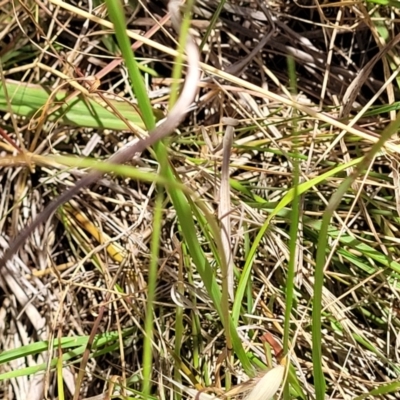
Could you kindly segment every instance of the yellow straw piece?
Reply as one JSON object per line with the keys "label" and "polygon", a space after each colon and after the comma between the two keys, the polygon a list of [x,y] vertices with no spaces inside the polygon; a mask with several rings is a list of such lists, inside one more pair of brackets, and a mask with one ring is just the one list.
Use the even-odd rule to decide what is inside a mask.
{"label": "yellow straw piece", "polygon": [[65,204],[65,208],[75,219],[82,228],[86,231],[101,244],[106,244],[104,243],[110,242],[106,247],[107,252],[112,259],[117,262],[121,264],[125,257],[125,252],[124,248],[117,243],[110,241],[112,240],[106,233],[102,232],[83,214],[79,211],[74,208],[69,204]]}

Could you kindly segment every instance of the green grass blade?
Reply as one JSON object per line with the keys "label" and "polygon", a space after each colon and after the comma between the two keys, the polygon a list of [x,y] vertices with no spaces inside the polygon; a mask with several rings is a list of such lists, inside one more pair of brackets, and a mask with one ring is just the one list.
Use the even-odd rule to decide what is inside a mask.
{"label": "green grass blade", "polygon": [[[293,166],[293,204],[289,232],[290,237],[289,244],[289,253],[290,255],[286,279],[285,298],[284,336],[283,339],[283,353],[288,356],[290,339],[292,310],[294,301],[296,261],[297,253],[298,234],[300,218],[300,197],[298,191],[300,172],[298,157],[296,156],[298,152],[294,145],[294,156],[291,161]],[[290,56],[287,61],[291,84],[294,94],[296,94],[296,78],[294,61]],[[284,385],[283,397],[285,400],[289,400],[290,395],[289,390],[289,381]],[[296,124],[294,128],[295,130],[295,134],[293,139],[296,143],[298,134]]]}
{"label": "green grass blade", "polygon": [[189,188],[181,183],[151,172],[146,172],[134,167],[127,165],[119,165],[106,162],[100,162],[97,160],[90,158],[81,158],[66,156],[49,156],[48,159],[53,160],[57,163],[71,167],[75,167],[92,168],[107,173],[113,173],[118,175],[140,180],[147,182],[152,182],[164,185],[172,190],[180,190],[186,193],[190,193]]}
{"label": "green grass blade", "polygon": [[[182,384],[182,379],[180,363],[176,360],[181,359],[182,344],[184,340],[185,331],[184,322],[184,308],[180,305],[176,305],[175,310],[175,346],[174,351],[177,358],[175,361],[174,370],[174,379],[178,384]],[[184,283],[185,276],[184,267],[185,259],[183,255],[183,246],[173,237],[173,242],[179,255],[178,266],[178,272],[177,293],[183,297],[185,292]],[[197,331],[196,322],[196,313],[191,311],[192,318],[193,356],[193,366],[196,370],[199,365],[198,354],[199,356],[198,347],[198,343],[195,332]],[[174,396],[176,400],[181,400],[182,396],[181,392],[178,388]],[[190,276],[190,270],[188,267],[189,274]],[[192,306],[195,307],[195,302]]]}
{"label": "green grass blade", "polygon": [[[20,358],[39,354],[48,350],[49,346],[49,341],[42,341],[23,346],[18,348],[5,351],[0,354],[0,365]],[[88,340],[88,337],[84,337],[68,338],[56,339],[52,342],[54,347],[59,347],[62,349],[69,349],[81,346],[86,344]]]}
{"label": "green grass blade", "polygon": [[114,26],[115,33],[124,61],[126,65],[131,82],[132,87],[137,98],[139,108],[141,111],[143,120],[147,129],[149,130],[153,129],[155,125],[155,121],[151,105],[143,79],[134,56],[130,41],[126,32],[126,24],[122,4],[120,0],[106,0],[105,2],[108,10],[110,19]]}
{"label": "green grass blade", "polygon": [[144,399],[148,398],[150,394],[151,384],[151,378],[153,370],[152,345],[153,341],[153,327],[154,313],[153,311],[155,296],[158,268],[160,242],[161,234],[162,220],[163,190],[158,190],[156,200],[153,224],[153,231],[151,243],[151,258],[148,276],[147,297],[145,321],[145,334],[143,352],[143,382],[142,389]]}
{"label": "green grass blade", "polygon": [[[370,258],[376,261],[382,265],[391,269],[395,272],[400,274],[400,263],[393,259],[389,256],[372,247],[366,243],[362,242],[356,238],[347,234],[340,235],[340,230],[335,227],[330,225],[327,231],[328,235],[333,239],[339,238],[339,242],[343,245],[347,247],[351,248],[364,255],[365,257]],[[307,226],[317,230],[320,236],[320,230],[322,225],[322,221],[318,220],[306,220],[305,223]],[[369,273],[375,273],[375,268],[370,267]],[[337,252],[341,252],[340,248]],[[355,257],[354,253],[352,256]]]}
{"label": "green grass blade", "polygon": [[[62,106],[46,117],[48,121],[58,121],[67,125],[100,129],[127,130],[127,126],[121,118],[101,105],[103,102],[98,95],[94,94],[84,99],[81,95],[71,100],[66,100],[69,93],[65,90],[58,90],[49,106],[61,105]],[[0,80],[0,111],[8,112],[6,92],[11,102],[11,108],[14,114],[30,118],[34,116],[39,117],[41,111],[49,100],[51,93],[50,89],[42,86],[17,82],[10,80],[6,80],[6,89]],[[122,116],[130,123],[141,128],[145,128],[141,116],[133,105],[125,101],[114,100],[108,99],[112,106],[119,111]],[[155,110],[158,119],[162,118],[162,113]]]}
{"label": "green grass blade", "polygon": [[204,46],[208,39],[217,22],[225,4],[226,0],[220,0],[218,3],[217,9],[215,11],[208,26],[200,45],[200,50],[203,50]]}
{"label": "green grass blade", "polygon": [[[15,360],[47,352],[51,344],[47,341],[41,341],[10,350],[5,351],[0,354],[0,365]],[[81,356],[86,348],[89,336],[78,336],[80,337],[55,339],[52,345],[53,349],[58,347],[68,351],[63,354],[63,361],[71,360],[74,357]],[[98,356],[105,354],[113,348],[113,352],[119,345],[118,339],[120,332],[116,331],[97,335],[93,343],[93,350],[98,350],[93,356]],[[39,365],[15,370],[0,374],[0,381],[17,377],[30,375],[42,371],[46,370],[48,364],[44,363]],[[129,328],[122,332],[123,337],[129,337],[134,334],[135,329]],[[52,366],[55,367],[57,363],[57,358],[52,359]]]}
{"label": "green grass blade", "polygon": [[[56,369],[57,383],[58,396],[59,400],[64,400],[65,398],[64,388],[63,373],[62,375],[63,367],[63,362],[62,357],[59,357],[57,361]],[[60,352],[62,350],[58,349],[56,349]]]}
{"label": "green grass blade", "polygon": [[391,383],[382,385],[375,389],[363,395],[357,397],[353,400],[362,400],[366,398],[385,398],[384,395],[390,394],[394,394],[395,397],[400,391],[400,382],[393,382]]}

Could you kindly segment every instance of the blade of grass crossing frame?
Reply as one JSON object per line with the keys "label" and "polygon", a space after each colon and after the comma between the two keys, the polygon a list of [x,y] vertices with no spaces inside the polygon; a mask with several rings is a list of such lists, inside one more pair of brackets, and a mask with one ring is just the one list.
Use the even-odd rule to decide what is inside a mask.
{"label": "blade of grass crossing frame", "polygon": [[[184,338],[184,308],[180,305],[176,305],[175,310],[176,315],[175,320],[175,346],[174,351],[176,355],[180,360],[181,356],[181,349]],[[176,285],[176,289],[178,294],[183,297],[185,291],[183,282],[185,278],[183,252],[182,246],[179,242],[175,235],[172,239],[175,250],[178,254],[178,281]],[[174,378],[177,383],[182,384],[182,377],[181,373],[180,364],[175,360],[174,373]],[[174,396],[175,400],[181,400],[182,397],[181,392],[177,386]],[[195,349],[193,349],[193,357],[194,353]]]}
{"label": "blade of grass crossing frame", "polygon": [[386,394],[394,393],[399,393],[400,389],[400,382],[393,382],[391,383],[382,385],[368,393],[362,395],[355,398],[354,400],[362,400],[366,398],[377,398],[379,397],[384,398],[383,396]]}
{"label": "blade of grass crossing frame", "polygon": [[143,78],[141,74],[132,49],[131,44],[126,32],[126,24],[122,4],[120,0],[106,0],[105,2],[108,10],[110,19],[114,26],[115,33],[128,73],[129,77],[131,81],[131,85],[137,98],[139,108],[142,114],[142,117],[147,129],[150,130],[154,128],[155,124],[155,120],[152,109]]}
{"label": "blade of grass crossing frame", "polygon": [[390,123],[381,134],[379,139],[357,165],[352,175],[346,178],[332,196],[323,215],[317,248],[315,273],[314,280],[314,290],[312,320],[312,352],[313,366],[314,382],[317,400],[321,400],[325,399],[326,385],[322,367],[322,348],[321,333],[322,325],[321,321],[322,305],[322,295],[324,279],[325,257],[326,250],[328,247],[328,233],[331,219],[340,202],[357,177],[367,168],[369,164],[387,141],[397,132],[400,127],[400,113],[398,113],[395,120]]}
{"label": "blade of grass crossing frame", "polygon": [[162,222],[163,201],[164,197],[162,188],[158,187],[155,206],[152,240],[151,241],[151,257],[148,277],[147,296],[145,324],[145,332],[143,352],[143,383],[142,388],[143,398],[147,399],[150,395],[151,389],[151,381],[153,369],[152,347],[153,339],[153,322],[154,318],[153,307],[155,297],[157,278],[160,243]]}
{"label": "blade of grass crossing frame", "polygon": [[[254,303],[252,289],[253,291],[253,286],[251,281],[250,280],[247,282],[246,289],[246,298],[247,312],[250,316],[253,311]],[[245,258],[246,260],[248,256],[250,251],[251,246],[250,245],[250,237],[248,231],[248,226],[246,222],[244,222],[243,231],[244,229],[244,248]]]}
{"label": "blade of grass crossing frame", "polygon": [[218,6],[213,15],[202,40],[200,46],[200,50],[203,50],[205,44],[212,30],[213,30],[221,12],[222,11],[225,4],[226,0],[220,0],[218,4]]}
{"label": "blade of grass crossing frame", "polygon": [[[300,176],[299,165],[296,143],[298,134],[296,121],[294,123],[294,150],[295,155],[291,160],[293,167],[293,203],[291,215],[289,249],[290,255],[286,280],[285,318],[284,326],[283,349],[283,354],[286,356],[289,350],[289,343],[291,327],[291,317],[293,305],[294,293],[294,287],[296,264],[298,235],[298,231],[300,218],[300,197],[298,191],[299,180]],[[291,56],[287,58],[289,76],[293,93],[296,94],[296,76],[294,60]],[[290,396],[289,389],[289,381],[286,381],[283,393],[283,397],[285,400],[289,400]]]}
{"label": "blade of grass crossing frame", "polygon": [[57,384],[58,396],[59,400],[64,400],[65,398],[64,388],[63,373],[63,361],[62,354],[63,354],[61,349],[60,346],[57,350],[59,355],[56,366],[57,374],[56,373],[57,379]]}

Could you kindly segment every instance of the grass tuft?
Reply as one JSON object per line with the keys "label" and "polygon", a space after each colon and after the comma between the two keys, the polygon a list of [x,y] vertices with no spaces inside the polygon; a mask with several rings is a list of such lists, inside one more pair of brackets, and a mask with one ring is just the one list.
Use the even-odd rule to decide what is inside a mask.
{"label": "grass tuft", "polygon": [[[28,399],[38,381],[43,389],[42,397],[51,399],[172,398],[303,399],[393,399],[398,397],[400,373],[398,334],[400,327],[400,192],[398,135],[400,123],[398,3],[394,1],[321,2],[306,6],[302,2],[248,2],[196,0],[177,5],[182,20],[177,31],[174,15],[164,2],[82,1],[77,5],[59,0],[3,2],[0,21],[0,254],[47,204],[93,167],[107,174],[63,207],[31,236],[1,275],[0,321],[0,398]],[[173,109],[186,76],[187,56],[183,50],[190,34],[200,50],[202,79],[198,84],[198,96],[178,129],[169,138],[136,156],[128,166],[107,163],[109,156],[138,137],[143,137]],[[227,117],[238,121],[231,149],[223,148]],[[234,266],[233,291],[227,276],[228,266]],[[222,236],[227,230],[221,222],[230,220],[228,241]],[[224,155],[231,153],[227,166]]]}

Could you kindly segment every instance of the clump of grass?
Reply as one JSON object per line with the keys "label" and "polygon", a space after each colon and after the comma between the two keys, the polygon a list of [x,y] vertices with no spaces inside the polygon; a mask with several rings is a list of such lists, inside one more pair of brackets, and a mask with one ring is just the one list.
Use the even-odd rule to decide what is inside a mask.
{"label": "clump of grass", "polygon": [[[0,366],[1,395],[27,398],[32,381],[40,380],[48,398],[125,397],[164,398],[244,396],[250,400],[275,396],[264,380],[273,376],[285,399],[394,397],[399,389],[400,366],[397,355],[399,258],[398,251],[399,208],[397,146],[399,88],[396,79],[397,57],[394,3],[381,7],[372,2],[310,6],[280,2],[271,5],[199,2],[182,10],[184,23],[178,36],[161,1],[143,5],[114,2],[82,4],[80,9],[57,0],[41,3],[7,5],[0,19],[2,39],[0,97],[1,171],[0,238],[2,249],[51,200],[95,162],[81,157],[105,158],[135,136],[145,135],[172,105],[185,74],[183,48],[190,23],[202,52],[204,77],[196,103],[177,134],[135,159],[135,166],[98,165],[106,172],[114,172],[62,209],[30,238],[11,265],[13,275],[4,274]],[[223,126],[224,116],[238,119],[229,170],[231,250],[235,274],[232,302],[228,294],[225,252],[217,211],[220,198]],[[273,36],[259,53],[253,54],[261,36],[272,31]],[[247,65],[233,73],[235,64],[247,58]]]}

